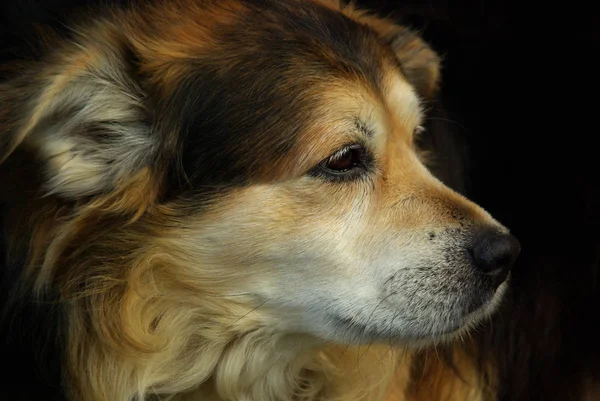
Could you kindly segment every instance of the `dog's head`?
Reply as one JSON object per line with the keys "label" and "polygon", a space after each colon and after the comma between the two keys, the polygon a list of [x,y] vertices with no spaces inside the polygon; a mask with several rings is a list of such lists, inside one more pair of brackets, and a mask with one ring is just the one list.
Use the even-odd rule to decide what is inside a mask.
{"label": "dog's head", "polygon": [[[17,145],[30,149],[45,164],[45,192],[82,210],[93,208],[97,223],[105,217],[128,216],[118,229],[79,239],[87,251],[78,254],[88,269],[97,269],[97,274],[78,272],[88,286],[115,273],[106,266],[125,257],[161,261],[156,273],[185,287],[185,303],[203,303],[206,292],[239,301],[260,311],[258,320],[278,331],[310,333],[324,339],[344,342],[398,339],[417,341],[439,338],[475,323],[492,311],[504,289],[509,270],[519,250],[518,242],[484,210],[442,184],[425,166],[415,142],[424,119],[423,104],[437,89],[439,58],[417,35],[392,23],[330,2],[304,1],[195,1],[164,2],[156,6],[101,18],[79,30],[67,45],[51,50],[50,56],[2,86],[2,100],[15,106],[0,112],[3,122],[0,152],[6,157]],[[44,255],[48,260],[66,258],[60,269],[68,269],[72,246]],[[176,287],[156,279],[159,296],[170,298]],[[115,235],[114,248],[93,245]],[[94,227],[87,226],[80,232],[93,233]]]}

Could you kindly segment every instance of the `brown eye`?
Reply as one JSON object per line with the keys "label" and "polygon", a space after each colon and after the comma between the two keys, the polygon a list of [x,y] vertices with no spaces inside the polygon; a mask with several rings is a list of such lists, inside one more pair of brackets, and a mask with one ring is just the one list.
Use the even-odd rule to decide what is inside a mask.
{"label": "brown eye", "polygon": [[328,158],[325,162],[324,167],[330,170],[337,172],[345,172],[361,164],[362,160],[362,151],[360,147],[354,146],[356,147],[347,147],[337,152]]}
{"label": "brown eye", "polygon": [[335,181],[345,181],[354,179],[362,176],[371,169],[372,158],[367,150],[360,144],[354,144],[345,146],[322,161],[308,172],[309,175]]}

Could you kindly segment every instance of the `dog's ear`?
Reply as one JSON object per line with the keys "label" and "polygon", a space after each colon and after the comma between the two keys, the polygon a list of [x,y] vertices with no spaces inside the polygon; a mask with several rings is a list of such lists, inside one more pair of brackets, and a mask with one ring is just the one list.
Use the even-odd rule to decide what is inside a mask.
{"label": "dog's ear", "polygon": [[440,74],[440,59],[437,53],[432,50],[418,35],[408,29],[403,27],[395,26],[395,30],[387,36],[384,36],[384,40],[388,40],[399,61],[403,71],[407,79],[415,88],[418,94],[426,99],[434,97],[438,90]]}
{"label": "dog's ear", "polygon": [[[383,42],[390,46],[400,64],[405,77],[413,86],[418,94],[425,99],[430,99],[437,94],[440,76],[441,61],[439,55],[415,32],[388,19],[371,14],[363,10],[358,10],[352,5],[342,6],[342,11],[350,17],[374,30],[381,38]],[[331,3],[331,0],[326,0]]]}
{"label": "dog's ear", "polygon": [[69,48],[58,50],[45,61],[31,65],[0,85],[0,164],[19,146],[31,150],[43,164],[45,171],[45,192],[71,199],[108,192],[148,168],[156,157],[157,139],[152,133],[144,95],[136,78],[135,58],[130,49],[113,35],[106,35],[101,38],[86,38]]}

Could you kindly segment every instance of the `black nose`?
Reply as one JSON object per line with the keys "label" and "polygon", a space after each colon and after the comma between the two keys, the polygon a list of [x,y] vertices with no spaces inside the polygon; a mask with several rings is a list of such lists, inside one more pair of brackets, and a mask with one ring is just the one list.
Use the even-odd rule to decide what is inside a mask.
{"label": "black nose", "polygon": [[520,243],[517,238],[510,234],[505,234],[490,230],[485,230],[477,234],[472,245],[470,252],[473,261],[476,268],[492,278],[497,286],[501,284],[506,278],[520,252],[521,248]]}

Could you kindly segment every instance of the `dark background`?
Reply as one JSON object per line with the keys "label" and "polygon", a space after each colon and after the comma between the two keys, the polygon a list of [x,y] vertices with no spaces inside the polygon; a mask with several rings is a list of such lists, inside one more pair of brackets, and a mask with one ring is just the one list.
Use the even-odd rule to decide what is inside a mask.
{"label": "dark background", "polygon": [[[418,29],[444,58],[442,97],[439,102],[446,112],[435,124],[442,124],[460,140],[444,157],[463,166],[466,180],[464,191],[512,230],[522,243],[522,253],[513,272],[512,291],[501,312],[480,336],[482,353],[490,352],[499,362],[501,379],[500,401],[580,400],[584,380],[600,382],[599,274],[600,248],[600,204],[598,154],[598,51],[600,47],[600,17],[589,2],[515,3],[496,1],[399,1],[365,0],[358,2],[392,15]],[[55,24],[80,1],[64,0],[25,1],[5,0],[0,6],[1,60],[29,52],[31,40],[26,34],[34,22]],[[42,386],[33,378],[28,354],[39,352],[14,336],[0,344],[4,368],[12,371],[0,375],[0,400],[52,400],[57,389]]]}

